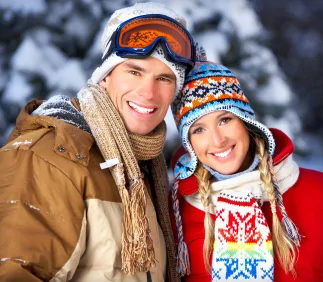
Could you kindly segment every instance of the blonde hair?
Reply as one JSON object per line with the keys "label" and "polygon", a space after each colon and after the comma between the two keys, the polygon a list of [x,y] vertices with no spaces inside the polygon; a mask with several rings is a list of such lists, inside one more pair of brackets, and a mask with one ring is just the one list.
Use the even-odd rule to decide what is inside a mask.
{"label": "blonde hair", "polygon": [[199,163],[197,169],[195,173],[198,183],[198,190],[201,196],[201,200],[205,210],[204,225],[205,235],[203,247],[203,255],[205,267],[210,274],[211,272],[210,258],[213,252],[214,240],[215,240],[214,235],[214,222],[211,217],[210,212],[210,203],[209,198],[211,191],[209,179],[210,175],[209,171],[207,170]]}
{"label": "blonde hair", "polygon": [[263,139],[259,136],[255,136],[254,139],[256,146],[256,152],[258,156],[259,160],[259,165],[260,177],[264,185],[264,189],[268,196],[271,208],[272,214],[272,238],[273,246],[274,250],[277,255],[279,260],[282,267],[286,273],[291,272],[294,276],[295,274],[294,266],[296,258],[296,253],[297,249],[294,243],[286,233],[286,231],[279,220],[276,211],[276,204],[277,200],[274,186],[273,181],[274,174],[272,168],[272,161],[270,156],[267,150],[265,150],[265,144]]}

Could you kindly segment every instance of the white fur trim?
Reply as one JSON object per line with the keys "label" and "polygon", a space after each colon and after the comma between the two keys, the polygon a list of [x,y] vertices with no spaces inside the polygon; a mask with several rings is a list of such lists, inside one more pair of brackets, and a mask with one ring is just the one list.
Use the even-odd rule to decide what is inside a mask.
{"label": "white fur trim", "polygon": [[97,84],[104,78],[119,64],[127,60],[127,58],[122,58],[118,56],[114,53],[112,53],[102,64],[102,65],[96,68],[91,77],[89,81],[91,83]]}
{"label": "white fur trim", "polygon": [[[260,174],[259,170],[258,170],[229,179],[221,181],[213,182],[211,185],[211,194],[210,199],[211,207],[210,212],[214,214],[218,196],[221,191],[227,190],[231,190],[239,192],[251,193],[256,199],[260,199],[262,201],[268,201],[268,197],[264,189],[263,183],[260,178]],[[288,157],[278,165],[274,166],[274,170],[277,178],[280,191],[282,195],[290,188],[295,184],[299,176],[299,167],[293,159],[291,155]],[[205,210],[204,209],[199,192],[193,194],[188,196],[184,196],[185,200],[195,207],[201,210]]]}
{"label": "white fur trim", "polygon": [[292,155],[290,155],[283,161],[274,167],[274,170],[276,174],[277,179],[280,192],[283,194],[291,187],[296,183],[299,177],[299,173],[300,173],[298,164],[294,161]]}

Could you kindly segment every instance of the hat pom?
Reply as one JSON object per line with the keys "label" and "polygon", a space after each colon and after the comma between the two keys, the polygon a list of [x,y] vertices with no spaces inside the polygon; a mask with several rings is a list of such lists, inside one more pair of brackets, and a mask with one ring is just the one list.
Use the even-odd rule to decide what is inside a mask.
{"label": "hat pom", "polygon": [[196,60],[199,61],[207,61],[207,57],[205,48],[203,46],[199,46],[199,45],[197,41],[195,46],[196,50]]}

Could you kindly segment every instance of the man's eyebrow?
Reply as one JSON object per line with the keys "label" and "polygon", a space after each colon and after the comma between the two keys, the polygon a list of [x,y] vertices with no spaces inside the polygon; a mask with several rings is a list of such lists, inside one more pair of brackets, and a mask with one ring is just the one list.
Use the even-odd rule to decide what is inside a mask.
{"label": "man's eyebrow", "polygon": [[159,76],[167,78],[171,80],[176,80],[176,78],[175,74],[171,73],[162,73],[160,74],[159,75]]}
{"label": "man's eyebrow", "polygon": [[139,66],[134,63],[130,62],[126,62],[123,64],[127,67],[138,71],[145,72],[145,69]]}
{"label": "man's eyebrow", "polygon": [[[125,62],[124,65],[125,67],[138,71],[145,73],[146,71],[146,69],[132,62]],[[174,73],[173,72],[171,73],[162,73],[158,74],[159,77],[163,77],[167,78],[171,80],[176,80],[176,77]]]}

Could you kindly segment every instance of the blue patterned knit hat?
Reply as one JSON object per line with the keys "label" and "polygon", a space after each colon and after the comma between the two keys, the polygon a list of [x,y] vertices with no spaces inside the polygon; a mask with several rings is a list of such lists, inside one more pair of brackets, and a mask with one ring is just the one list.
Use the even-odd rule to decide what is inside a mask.
{"label": "blue patterned knit hat", "polygon": [[266,126],[256,120],[255,114],[248,100],[244,94],[237,79],[232,71],[224,66],[206,61],[198,61],[195,65],[186,78],[182,90],[172,104],[172,112],[184,147],[188,152],[179,159],[175,165],[174,172],[178,179],[184,179],[192,175],[196,169],[198,160],[194,151],[190,143],[188,133],[191,126],[196,120],[205,115],[217,111],[225,110],[235,115],[245,122],[251,129],[256,131],[262,136],[265,141],[267,149],[272,156],[275,148],[275,142],[272,134]]}

